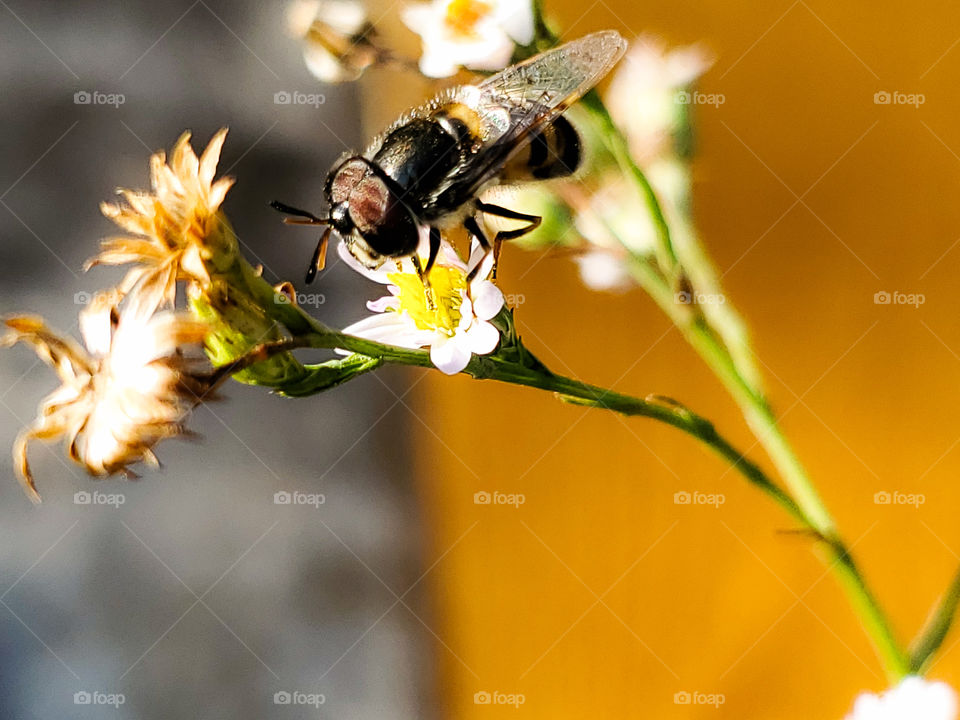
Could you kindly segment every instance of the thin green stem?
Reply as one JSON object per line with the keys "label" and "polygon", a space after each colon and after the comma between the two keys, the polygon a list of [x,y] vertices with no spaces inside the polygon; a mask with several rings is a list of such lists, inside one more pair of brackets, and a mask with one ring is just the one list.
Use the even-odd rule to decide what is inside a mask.
{"label": "thin green stem", "polygon": [[614,122],[594,89],[582,98],[582,105],[590,111],[598,122],[604,141],[624,176],[634,181],[646,206],[649,215],[653,222],[657,237],[657,255],[662,272],[669,277],[673,277],[679,267],[678,260],[672,241],[668,223],[655,191],[644,173],[634,160],[629,150],[626,139]]}
{"label": "thin green stem", "polygon": [[929,619],[915,641],[910,656],[910,671],[916,673],[920,673],[928,666],[935,652],[940,648],[952,625],[960,602],[960,569],[954,576],[947,590],[935,607]]}
{"label": "thin green stem", "polygon": [[[496,356],[474,356],[464,372],[478,379],[487,379],[551,391],[565,401],[614,411],[627,415],[651,418],[679,429],[704,443],[733,465],[749,482],[764,491],[798,521],[808,524],[796,503],[754,463],[718,433],[712,423],[676,402],[660,398],[640,399],[552,373],[539,367],[535,368],[502,359]],[[346,349],[370,358],[371,366],[382,362],[419,367],[433,367],[427,351],[388,346],[358,337],[329,331],[321,326],[319,330],[306,330],[294,338],[294,342],[303,347]],[[302,395],[310,394],[309,388],[303,387]],[[307,325],[312,324],[312,319],[304,315]]]}
{"label": "thin green stem", "polygon": [[741,373],[729,349],[698,309],[676,302],[675,292],[684,273],[679,263],[663,211],[655,192],[643,172],[632,158],[625,138],[596,94],[591,92],[583,101],[599,124],[611,152],[624,175],[634,181],[647,206],[658,236],[656,269],[647,258],[634,255],[630,269],[637,280],[678,327],[686,339],[715,374],[740,408],[751,430],[776,468],[786,487],[787,495],[800,511],[803,524],[822,540],[828,565],[834,571],[872,641],[889,677],[895,681],[910,671],[910,660],[896,639],[890,623],[837,532],[835,523],[806,470],[780,428],[773,412],[762,393]]}
{"label": "thin green stem", "polygon": [[[662,399],[640,399],[552,373],[538,362],[525,363],[494,356],[474,356],[464,372],[478,379],[490,379],[554,392],[563,400],[631,415],[651,418],[675,427],[704,443],[733,465],[749,482],[767,494],[820,541],[830,568],[834,570],[875,645],[889,675],[894,681],[910,671],[909,660],[901,649],[883,612],[864,580],[846,547],[834,531],[832,522],[825,524],[799,502],[790,486],[786,492],[717,432],[712,423],[680,404]],[[354,361],[356,372],[367,372],[384,363],[432,368],[428,351],[389,346],[331,330],[295,306],[282,303],[271,308],[293,335],[294,341],[308,347],[347,350],[364,357]],[[728,356],[703,328],[689,335],[693,344],[742,404],[756,412],[754,428],[761,428],[760,439],[769,448],[790,450],[765,404],[740,381]],[[318,381],[306,383],[292,394],[308,395],[336,385],[318,370]],[[683,328],[698,327],[687,323]]]}

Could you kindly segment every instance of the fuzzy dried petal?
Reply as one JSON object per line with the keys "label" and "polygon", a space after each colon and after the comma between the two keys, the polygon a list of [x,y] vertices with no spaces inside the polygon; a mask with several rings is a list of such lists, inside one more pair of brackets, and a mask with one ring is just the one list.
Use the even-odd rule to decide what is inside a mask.
{"label": "fuzzy dried petal", "polygon": [[227,128],[222,128],[213,137],[202,154],[200,159],[198,175],[201,186],[209,186],[212,184],[216,169],[219,162],[221,152],[227,133]]}
{"label": "fuzzy dried petal", "polygon": [[29,464],[27,453],[28,444],[32,440],[48,440],[53,439],[64,433],[67,428],[66,418],[54,414],[37,420],[18,434],[13,446],[13,456],[14,466],[21,484],[31,501],[38,505],[41,500]]}
{"label": "fuzzy dried petal", "polygon": [[41,317],[32,315],[10,316],[3,321],[9,331],[0,338],[0,346],[11,346],[19,342],[30,345],[44,362],[55,369],[60,378],[65,381],[93,372],[94,362],[88,353],[77,343],[69,337],[65,337],[48,327]]}
{"label": "fuzzy dried petal", "polygon": [[[136,264],[158,268],[170,264],[175,269],[160,271],[167,286],[165,296],[169,305],[173,305],[176,293],[174,285],[177,278],[194,281],[205,287],[211,282],[206,262],[230,245],[224,242],[224,232],[218,211],[234,181],[230,178],[213,179],[227,130],[223,129],[215,135],[199,159],[190,144],[190,132],[184,133],[175,144],[169,157],[161,150],[150,157],[151,193],[120,190],[126,205],[103,203],[102,210],[105,215],[137,238],[110,238],[104,241],[99,254],[87,262],[86,266]],[[137,282],[151,274],[134,270],[133,282]],[[128,288],[135,283],[127,281],[123,284]]]}
{"label": "fuzzy dried petal", "polygon": [[87,260],[84,265],[84,271],[98,265],[119,265],[142,262],[146,262],[152,264],[161,262],[167,254],[151,240],[122,236],[105,238],[101,242],[101,250],[97,255]]}

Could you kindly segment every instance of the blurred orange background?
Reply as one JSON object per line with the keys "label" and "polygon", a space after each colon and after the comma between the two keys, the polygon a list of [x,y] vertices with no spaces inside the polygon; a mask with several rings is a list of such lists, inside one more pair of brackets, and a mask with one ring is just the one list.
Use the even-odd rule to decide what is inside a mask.
{"label": "blurred orange background", "polygon": [[[699,88],[726,96],[723,106],[698,108],[699,151],[695,164],[696,216],[729,295],[749,323],[775,409],[903,641],[915,634],[959,563],[960,429],[955,410],[960,383],[960,336],[954,279],[960,262],[960,209],[952,199],[960,181],[960,103],[955,80],[960,67],[960,8],[943,1],[916,5],[790,1],[766,3],[648,2],[546,3],[567,39],[605,28],[662,35],[672,44],[703,42],[717,57]],[[689,437],[654,423],[560,404],[546,393],[431,374],[416,387],[418,480],[431,530],[424,581],[434,594],[442,707],[447,717],[525,717],[840,718],[859,691],[885,687],[881,666],[845,599],[806,538],[782,532],[793,527],[784,513]],[[731,400],[665,317],[638,289],[621,296],[588,292],[568,260],[506,249],[501,285],[526,298],[516,315],[528,344],[553,370],[635,395],[662,393],[685,401],[769,469]],[[413,100],[409,83],[390,89],[390,103],[383,103],[383,83],[366,88],[372,129]],[[960,686],[960,635],[952,633],[930,674]],[[522,493],[521,507],[475,505],[475,491]],[[878,490],[923,494],[920,507],[875,505]],[[676,505],[676,491],[722,493],[721,507]],[[922,307],[876,305],[875,292],[923,293]],[[920,107],[874,104],[877,91],[924,94]],[[521,707],[477,704],[477,692],[523,694]],[[683,704],[684,693],[718,695],[717,702]]]}

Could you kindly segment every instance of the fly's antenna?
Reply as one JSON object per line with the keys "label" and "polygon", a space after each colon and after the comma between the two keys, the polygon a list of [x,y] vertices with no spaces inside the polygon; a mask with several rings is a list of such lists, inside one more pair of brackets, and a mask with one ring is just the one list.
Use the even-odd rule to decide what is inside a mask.
{"label": "fly's antenna", "polygon": [[325,225],[329,223],[328,219],[318,217],[308,211],[293,207],[278,201],[271,201],[270,206],[279,212],[292,216],[283,218],[283,222],[287,224],[306,225]]}
{"label": "fly's antenna", "polygon": [[273,201],[269,205],[276,210],[289,216],[282,219],[284,223],[292,225],[305,225],[309,226],[326,225],[327,227],[321,236],[313,255],[305,277],[306,284],[312,283],[318,272],[324,268],[326,253],[331,231],[328,218],[320,218],[309,212],[278,201]]}

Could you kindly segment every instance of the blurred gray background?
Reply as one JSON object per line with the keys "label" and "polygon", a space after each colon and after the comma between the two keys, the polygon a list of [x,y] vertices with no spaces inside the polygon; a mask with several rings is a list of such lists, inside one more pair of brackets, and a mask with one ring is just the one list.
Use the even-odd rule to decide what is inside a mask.
{"label": "blurred gray background", "polygon": [[[61,449],[35,445],[31,457],[45,503],[34,509],[14,478],[9,451],[16,434],[57,381],[29,351],[19,347],[0,357],[0,718],[425,718],[433,705],[430,612],[418,581],[423,568],[417,510],[409,480],[405,433],[412,420],[399,397],[411,385],[411,376],[387,372],[310,400],[288,401],[232,383],[223,402],[199,409],[190,422],[203,441],[163,443],[157,451],[166,467],[135,482],[90,480],[63,459]],[[198,153],[219,126],[231,127],[220,168],[239,178],[225,205],[251,260],[262,263],[268,280],[301,279],[315,239],[313,232],[286,228],[266,203],[276,198],[318,210],[325,170],[346,145],[360,144],[357,104],[351,87],[323,87],[304,70],[298,45],[284,35],[283,3],[210,0],[178,3],[2,0],[0,12],[0,312],[37,311],[60,329],[76,332],[75,293],[107,287],[119,277],[109,270],[79,271],[101,237],[115,232],[97,208],[119,186],[146,188],[148,153],[171,146],[183,129],[192,129]],[[373,289],[340,265],[309,289],[327,300],[313,310],[333,325],[355,320]],[[275,505],[275,491],[323,492],[326,502],[318,507]],[[76,490],[123,493],[119,508],[75,504]],[[318,107],[276,105],[273,95],[282,92],[324,93],[326,102]],[[122,106],[75,104],[74,94],[80,92],[123,93]],[[124,694],[122,706],[74,704],[76,692]],[[324,694],[322,705],[275,705],[275,692]]]}

